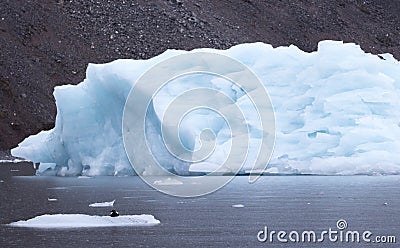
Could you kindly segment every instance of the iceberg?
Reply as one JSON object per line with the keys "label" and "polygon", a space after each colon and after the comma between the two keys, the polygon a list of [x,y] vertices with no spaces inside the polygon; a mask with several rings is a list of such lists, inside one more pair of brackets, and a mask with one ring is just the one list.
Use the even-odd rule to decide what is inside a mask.
{"label": "iceberg", "polygon": [[[135,174],[125,152],[122,134],[122,125],[124,106],[129,93],[141,75],[159,62],[177,55],[202,51],[226,55],[246,65],[258,76],[269,95],[274,108],[275,118],[275,147],[266,172],[290,174],[354,175],[359,174],[375,175],[400,174],[400,162],[395,155],[400,152],[400,63],[391,54],[383,54],[379,57],[365,52],[356,44],[333,41],[321,41],[316,52],[307,53],[294,46],[274,48],[270,45],[262,43],[241,44],[226,50],[219,50],[204,48],[191,51],[168,50],[160,55],[148,60],[136,60],[124,59],[105,64],[89,64],[84,81],[77,85],[57,86],[54,91],[57,113],[55,127],[27,138],[11,151],[13,156],[40,163],[39,174],[64,176],[129,175]],[[160,125],[167,107],[177,96],[193,88],[208,87],[225,94],[241,108],[246,118],[250,138],[247,159],[240,173],[249,172],[256,158],[263,130],[257,121],[257,115],[243,92],[233,83],[217,77],[192,75],[177,79],[167,84],[154,96],[146,124],[146,136],[155,157],[166,170],[182,175],[198,172],[209,172],[217,169],[225,160],[233,141],[229,131],[229,125],[216,112],[199,109],[184,116],[180,123],[179,135],[183,146],[192,151],[196,151],[201,146],[203,130],[210,130],[216,142],[213,152],[207,159],[197,162],[178,161],[171,156],[166,149],[162,149],[157,145],[164,139],[156,127]],[[141,156],[140,151],[134,156]]]}
{"label": "iceberg", "polygon": [[82,228],[105,227],[133,226],[149,226],[156,225],[161,222],[153,217],[155,216],[142,214],[143,215],[124,215],[116,217],[104,216],[94,216],[82,214],[47,214],[39,216],[26,220],[22,220],[8,224],[9,226],[18,227],[41,228],[51,229],[54,228]]}

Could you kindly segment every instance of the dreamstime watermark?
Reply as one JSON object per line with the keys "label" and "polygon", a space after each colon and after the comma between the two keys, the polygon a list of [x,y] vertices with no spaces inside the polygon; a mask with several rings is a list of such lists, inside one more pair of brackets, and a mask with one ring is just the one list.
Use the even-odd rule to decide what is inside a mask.
{"label": "dreamstime watermark", "polygon": [[[189,52],[169,58],[158,63],[145,72],[136,82],[127,98],[123,114],[123,141],[128,158],[136,173],[148,184],[158,190],[167,194],[182,197],[191,197],[203,195],[213,192],[228,183],[243,167],[249,151],[250,139],[249,123],[244,112],[233,98],[217,87],[197,86],[182,93],[174,98],[167,107],[162,118],[157,116],[154,106],[154,99],[163,87],[182,77],[194,75],[211,75],[227,81],[240,90],[240,94],[250,100],[258,116],[258,121],[261,128],[261,137],[257,155],[249,175],[249,182],[255,182],[266,167],[271,156],[275,140],[275,122],[273,108],[269,97],[261,81],[247,66],[230,57],[216,53],[204,52]],[[216,136],[211,127],[203,130],[200,135],[201,147],[197,150],[190,150],[182,144],[179,129],[183,119],[190,113],[199,109],[206,109],[218,114],[224,119],[230,130],[231,146],[224,163],[211,173],[201,176],[181,176],[171,172],[181,165],[188,167],[193,164],[203,162],[212,155],[216,146]],[[158,162],[157,155],[167,153],[170,158],[167,162],[169,168],[165,169],[166,165]],[[216,176],[226,174],[230,176]]]}
{"label": "dreamstime watermark", "polygon": [[319,231],[319,232],[310,230],[300,231],[293,230],[289,231],[282,231],[270,230],[266,225],[263,230],[260,230],[257,234],[257,240],[260,242],[266,242],[271,243],[275,242],[284,243],[310,243],[335,242],[358,243],[381,243],[392,244],[396,243],[396,236],[392,235],[375,235],[370,231],[366,230],[362,232],[348,229],[348,225],[346,220],[341,219],[336,222],[336,228],[330,228],[326,230]]}

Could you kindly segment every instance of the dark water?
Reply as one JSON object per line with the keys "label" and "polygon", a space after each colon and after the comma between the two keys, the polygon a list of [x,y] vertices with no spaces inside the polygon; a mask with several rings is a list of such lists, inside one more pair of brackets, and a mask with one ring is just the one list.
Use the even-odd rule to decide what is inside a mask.
{"label": "dark water", "polygon": [[[247,177],[239,177],[222,189],[204,197],[186,199],[167,196],[150,188],[137,177],[100,177],[89,179],[46,177],[13,177],[3,178],[4,182],[0,183],[0,223],[4,224],[48,213],[81,213],[93,215],[106,215],[111,208],[90,208],[89,203],[116,200],[115,207],[121,214],[151,214],[161,221],[160,225],[149,227],[115,227],[67,229],[63,230],[49,229],[16,228],[5,225],[0,225],[0,247],[400,247],[400,176],[378,176],[374,177],[362,176],[332,177],[316,176],[264,176],[256,184],[247,184]],[[272,230],[296,231],[313,230],[317,232],[331,228],[337,230],[335,222],[339,219],[346,219],[349,230],[363,231],[368,230],[377,235],[396,235],[397,244],[378,244],[329,242],[319,243],[279,243],[276,239],[272,242],[260,243],[257,239],[257,233],[266,226]],[[244,204],[244,208],[232,208],[233,204]],[[49,202],[47,198],[57,198],[58,202]]]}

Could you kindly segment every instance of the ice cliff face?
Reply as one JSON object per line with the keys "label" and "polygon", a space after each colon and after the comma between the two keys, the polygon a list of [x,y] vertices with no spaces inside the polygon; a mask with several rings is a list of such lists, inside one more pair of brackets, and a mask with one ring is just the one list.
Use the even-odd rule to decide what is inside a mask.
{"label": "ice cliff face", "polygon": [[[251,68],[261,80],[269,94],[275,110],[276,136],[275,148],[267,171],[273,173],[352,174],[400,174],[400,162],[397,155],[400,151],[400,63],[388,54],[382,55],[384,59],[365,53],[356,45],[332,41],[324,41],[319,43],[318,52],[306,53],[293,46],[273,48],[269,45],[261,43],[239,45],[223,51],[208,49],[196,50],[220,53],[236,59]],[[89,65],[86,79],[78,85],[68,85],[56,87],[54,93],[57,106],[56,128],[29,137],[11,151],[13,155],[41,163],[40,173],[63,175],[125,175],[134,173],[125,153],[121,132],[124,104],[131,88],[142,74],[160,61],[187,52],[170,50],[150,60],[120,60],[101,65]],[[213,154],[202,163],[172,162],[170,155],[163,151],[155,155],[168,170],[183,174],[193,171],[212,171],[224,160],[230,146],[230,138],[226,122],[213,111],[198,110],[186,116],[181,123],[180,136],[184,146],[195,151],[198,144],[200,131],[207,127],[217,133],[217,146]],[[155,97],[150,110],[147,138],[151,140],[162,139],[152,126],[159,125],[165,106],[178,95],[190,88],[207,85],[230,96],[249,116],[250,143],[255,146],[249,150],[249,160],[243,170],[250,168],[259,137],[260,127],[252,121],[252,110],[239,88],[228,82],[212,77],[195,78],[188,77],[166,85]]]}

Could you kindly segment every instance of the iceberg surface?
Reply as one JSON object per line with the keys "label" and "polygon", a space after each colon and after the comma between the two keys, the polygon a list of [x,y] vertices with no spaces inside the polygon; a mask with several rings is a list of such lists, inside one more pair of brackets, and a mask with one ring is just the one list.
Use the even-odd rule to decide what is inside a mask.
{"label": "iceberg surface", "polygon": [[[396,156],[400,151],[400,63],[389,54],[382,54],[383,59],[364,52],[359,46],[336,41],[321,41],[316,52],[306,53],[294,46],[274,48],[265,43],[241,44],[227,50],[199,49],[193,50],[218,53],[231,57],[248,66],[261,80],[271,99],[275,112],[275,148],[267,169],[270,173],[342,175],[365,174],[400,174],[400,161]],[[12,150],[12,155],[42,163],[38,173],[60,175],[134,175],[133,170],[125,153],[121,129],[124,106],[129,92],[139,77],[157,63],[173,56],[190,52],[169,50],[149,60],[119,60],[102,65],[89,64],[85,81],[77,85],[57,86],[54,91],[57,107],[56,123],[54,128],[29,137]],[[151,148],[156,157],[167,170],[180,174],[213,171],[223,162],[229,152],[231,139],[228,125],[216,112],[199,110],[190,113],[182,119],[179,133],[184,146],[194,151],[201,145],[199,137],[202,130],[208,128],[216,134],[216,146],[212,155],[200,163],[177,162],[165,151],[155,146]],[[163,139],[153,126],[158,126],[167,106],[175,97],[189,89],[207,86],[222,92],[235,101],[247,116],[250,141],[249,157],[242,171],[249,170],[257,154],[261,129],[257,122],[252,107],[236,85],[220,78],[203,76],[199,77],[190,76],[181,78],[169,83],[158,92],[152,103],[147,134],[150,146]]]}
{"label": "iceberg surface", "polygon": [[18,227],[43,228],[76,228],[99,227],[106,227],[129,226],[149,226],[156,225],[161,222],[153,217],[155,216],[142,214],[143,215],[124,215],[116,217],[104,216],[95,216],[80,214],[55,214],[53,215],[44,215],[38,216],[28,220],[22,220],[8,224],[11,226]]}

